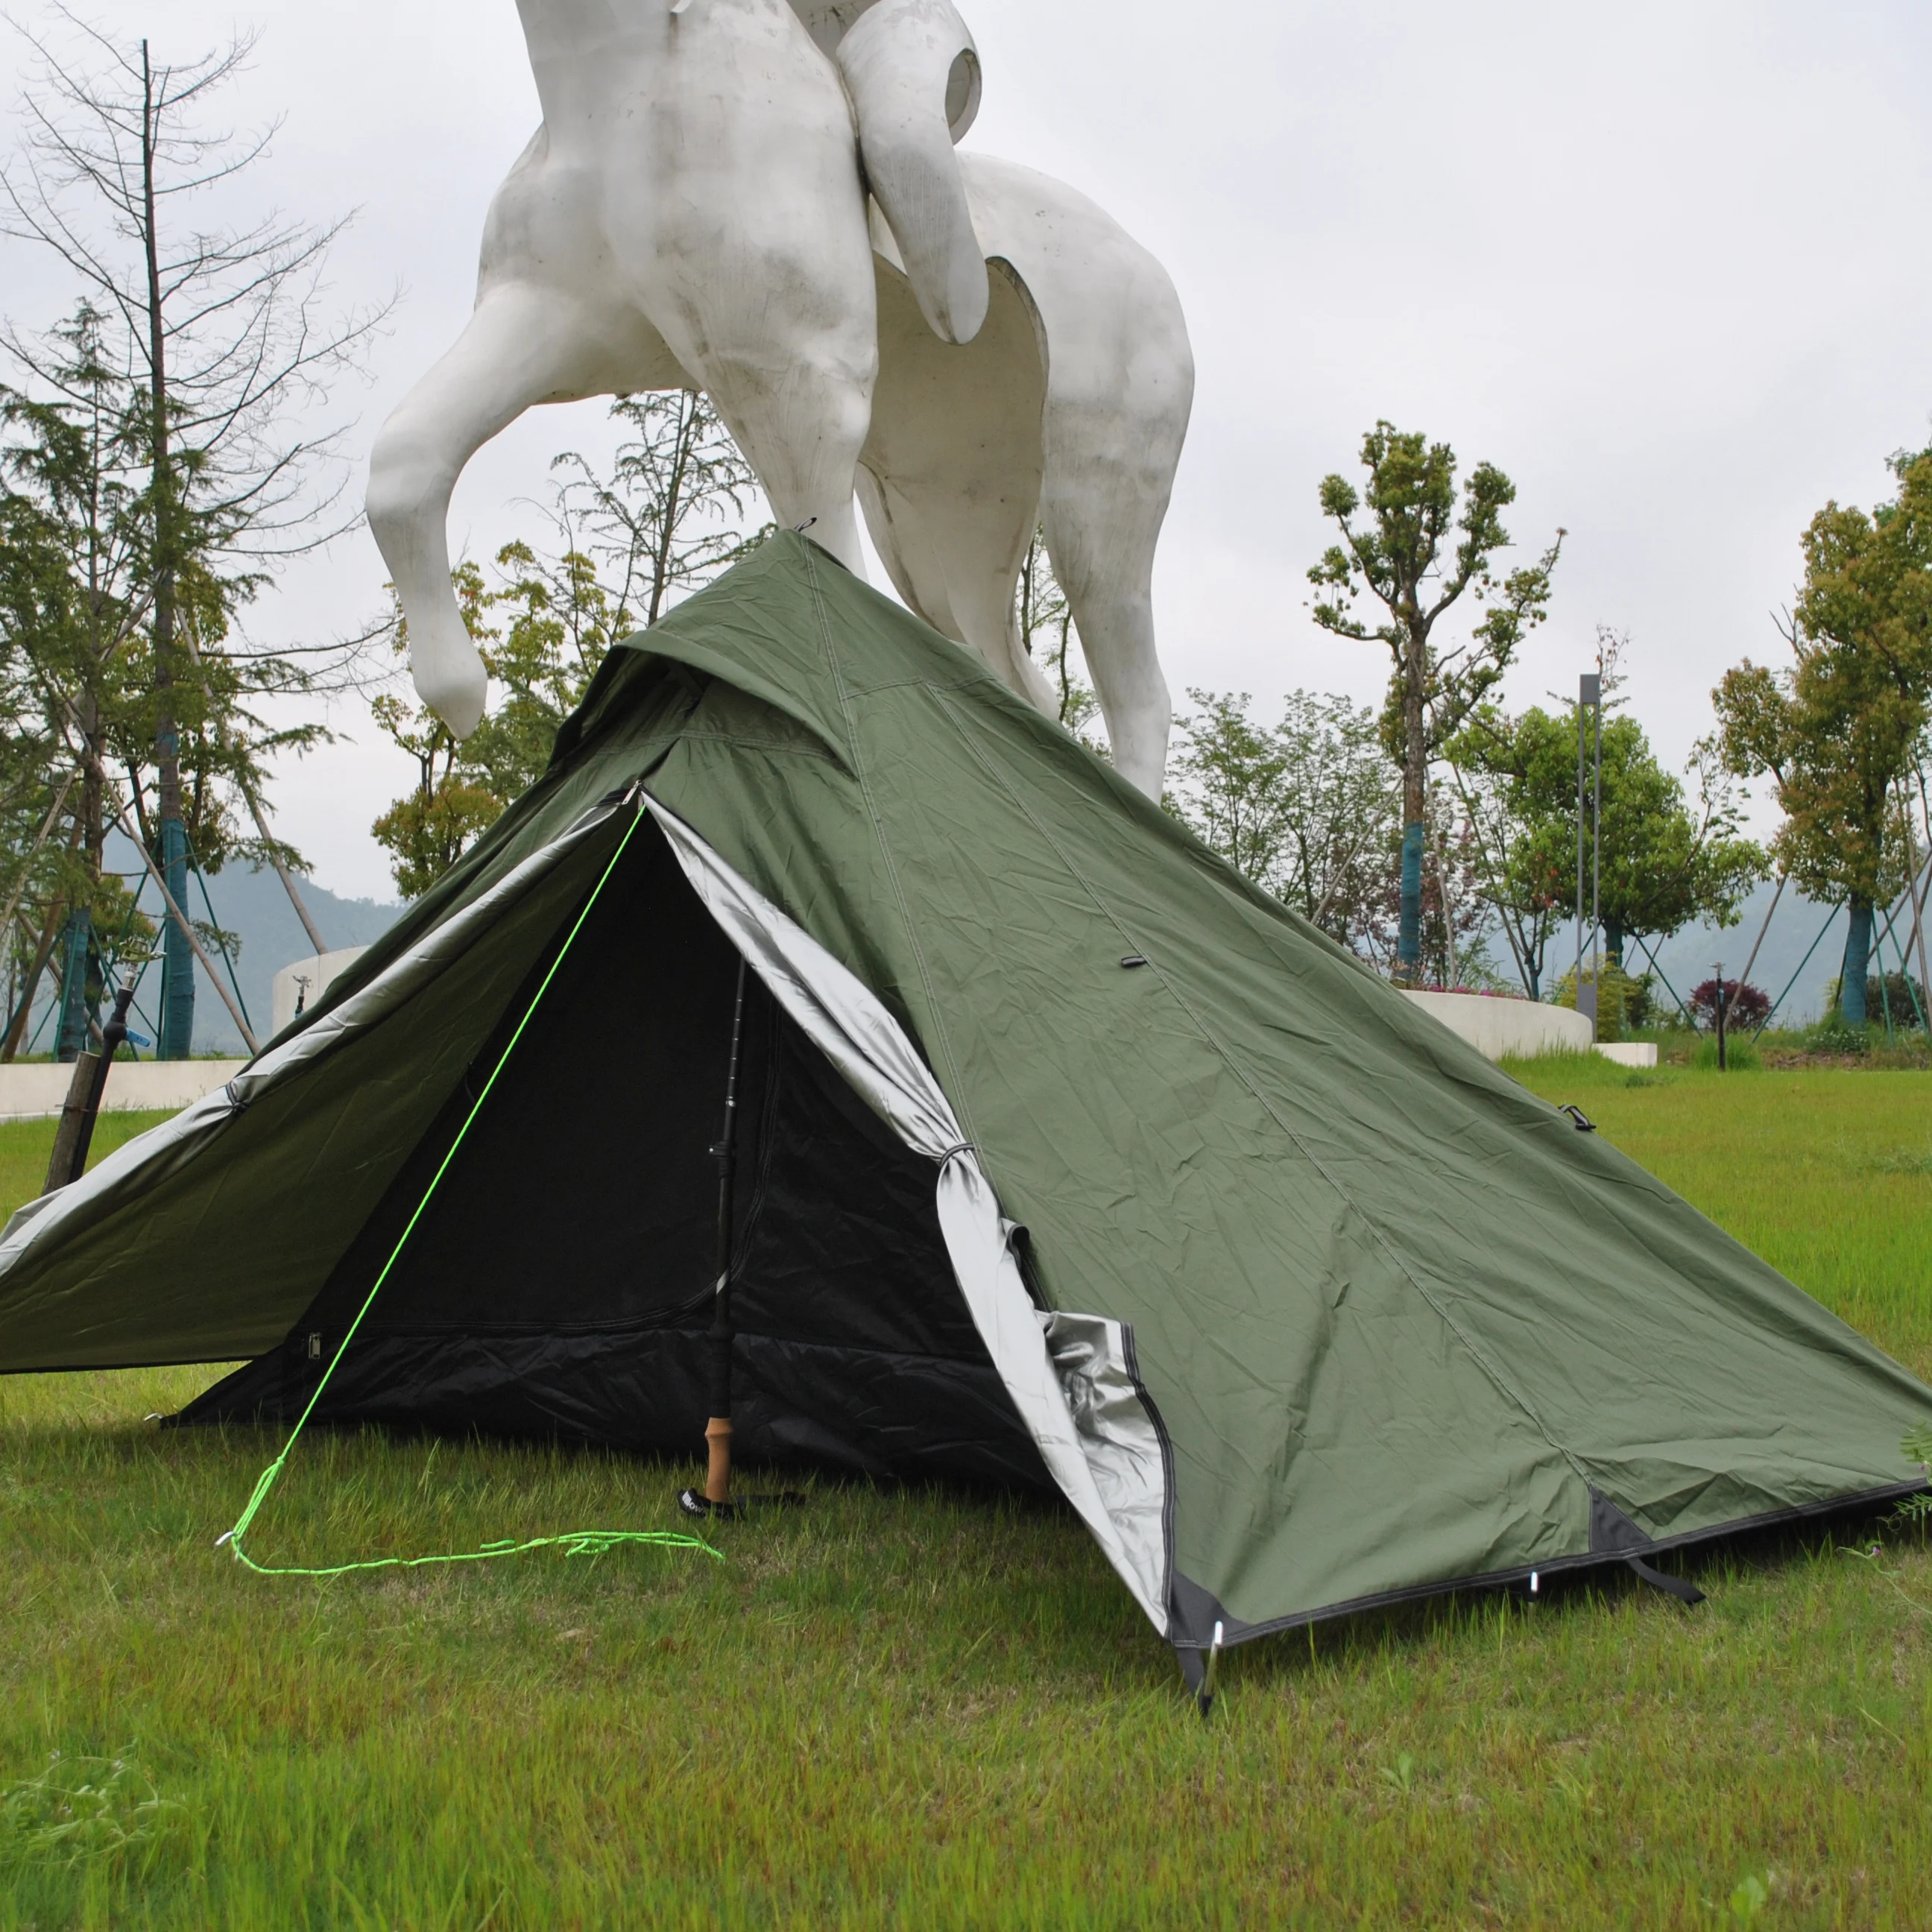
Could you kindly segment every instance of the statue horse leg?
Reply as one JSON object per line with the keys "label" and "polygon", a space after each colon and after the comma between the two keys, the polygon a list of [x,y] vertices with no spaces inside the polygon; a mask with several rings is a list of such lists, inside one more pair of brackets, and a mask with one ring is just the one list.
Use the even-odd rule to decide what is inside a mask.
{"label": "statue horse leg", "polygon": [[534,404],[686,385],[689,380],[634,302],[610,287],[595,184],[580,166],[556,155],[548,123],[542,124],[494,197],[482,235],[476,308],[457,341],[396,408],[379,434],[372,454],[366,511],[408,622],[412,670],[419,696],[460,738],[481,722],[486,697],[487,674],[462,620],[452,586],[446,527],[450,496],[474,452]]}
{"label": "statue horse leg", "polygon": [[1192,358],[1178,298],[1161,266],[1090,200],[1048,178],[986,155],[961,157],[976,225],[990,253],[1008,260],[1032,301],[1048,353],[1040,518],[1056,574],[1069,602],[1119,772],[1150,797],[1161,795],[1172,706],[1157,656],[1151,602],[1152,565],[1187,425],[1193,386]]}

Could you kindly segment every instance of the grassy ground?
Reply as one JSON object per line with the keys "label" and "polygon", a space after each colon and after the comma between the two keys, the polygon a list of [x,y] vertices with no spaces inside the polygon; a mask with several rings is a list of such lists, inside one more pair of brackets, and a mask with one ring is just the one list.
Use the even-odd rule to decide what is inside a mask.
{"label": "grassy ground", "polygon": [[[1061,1514],[984,1496],[822,1488],[806,1510],[722,1531],[727,1561],[646,1552],[307,1583],[251,1579],[213,1547],[275,1444],[260,1438],[153,1432],[139,1418],[186,1399],[202,1377],[178,1372],[0,1382],[0,1926],[548,1928],[590,1927],[1923,1926],[1932,1918],[1932,1561],[1913,1538],[1888,1534],[1876,1560],[1846,1554],[1850,1532],[1723,1552],[1698,1572],[1712,1600],[1694,1613],[1634,1587],[1580,1588],[1535,1606],[1498,1598],[1451,1602],[1234,1652],[1214,1724],[1194,1717],[1172,1666],[1082,1533]],[[1932,1078],[1910,1073],[1628,1076],[1594,1060],[1526,1071],[1923,1373],[1932,1370]],[[486,1538],[583,1526],[674,1527],[671,1491],[692,1472],[586,1455],[360,1439],[305,1442],[260,1534],[258,1554],[315,1557],[460,1547]],[[32,1192],[47,1132],[0,1128],[0,1180]]]}

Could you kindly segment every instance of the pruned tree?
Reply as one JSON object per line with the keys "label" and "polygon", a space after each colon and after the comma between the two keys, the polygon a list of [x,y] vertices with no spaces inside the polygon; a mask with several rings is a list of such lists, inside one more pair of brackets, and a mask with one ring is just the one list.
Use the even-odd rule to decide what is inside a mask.
{"label": "pruned tree", "polygon": [[[286,865],[292,854],[269,836],[261,802],[268,755],[315,740],[315,729],[270,730],[250,702],[262,694],[311,691],[352,663],[364,640],[260,650],[236,635],[237,620],[279,560],[323,544],[353,520],[333,509],[345,476],[332,432],[314,428],[332,378],[355,367],[382,312],[327,319],[321,285],[328,250],[342,225],[209,219],[267,152],[274,128],[245,136],[208,126],[206,116],[246,66],[250,38],[181,65],[157,60],[146,40],[126,45],[62,8],[70,44],[24,35],[38,62],[22,100],[27,135],[18,158],[0,170],[0,232],[51,250],[83,291],[74,322],[46,336],[0,336],[22,380],[10,396],[16,475],[86,536],[90,562],[112,566],[89,592],[92,611],[127,631],[109,655],[140,670],[139,742],[116,742],[133,818],[176,903],[185,904],[190,848],[208,870],[236,854]],[[189,935],[172,921],[166,927],[161,1052],[184,1055],[192,1044],[194,984]],[[70,692],[72,731],[103,758],[85,688]],[[238,798],[256,826],[252,839],[233,818]]]}
{"label": "pruned tree", "polygon": [[1804,535],[1804,581],[1783,630],[1792,659],[1781,670],[1746,661],[1726,674],[1713,694],[1719,723],[1714,744],[1730,769],[1741,776],[1772,776],[1784,818],[1772,844],[1784,872],[1810,897],[1849,904],[1848,935],[1840,980],[1841,1016],[1852,1026],[1864,1025],[1876,905],[1888,903],[1907,884],[1918,862],[1909,786],[1922,772],[1932,695],[1932,451],[1894,457],[1898,495],[1870,514],[1829,502],[1813,520]]}
{"label": "pruned tree", "polygon": [[[1382,420],[1364,437],[1360,458],[1368,478],[1363,491],[1337,474],[1322,480],[1319,502],[1341,537],[1308,574],[1322,597],[1312,610],[1316,623],[1333,634],[1358,641],[1380,640],[1390,652],[1394,670],[1382,722],[1383,742],[1401,773],[1404,818],[1396,976],[1412,981],[1420,970],[1422,907],[1430,771],[1441,752],[1503,677],[1523,636],[1544,618],[1564,533],[1562,530],[1537,562],[1498,578],[1495,559],[1511,544],[1501,514],[1516,495],[1510,479],[1491,464],[1477,464],[1458,499],[1454,450]],[[1461,641],[1445,649],[1436,638],[1436,626],[1466,597],[1490,608]],[[1384,614],[1372,624],[1354,614],[1364,595]]]}

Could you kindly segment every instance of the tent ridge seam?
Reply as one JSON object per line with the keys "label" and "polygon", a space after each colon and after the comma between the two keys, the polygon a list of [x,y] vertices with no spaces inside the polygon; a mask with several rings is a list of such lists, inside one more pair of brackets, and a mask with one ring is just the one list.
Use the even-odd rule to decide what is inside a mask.
{"label": "tent ridge seam", "polygon": [[[802,544],[806,574],[819,626],[821,647],[846,724],[850,771],[860,788],[873,836],[880,851],[908,946],[917,970],[926,999],[928,1026],[937,1034],[937,1058],[942,1058],[951,1073],[950,1082],[940,1078],[940,1083],[970,1144],[979,1138],[969,1102],[964,1097],[964,1082],[923,948],[910,913],[898,864],[887,837],[866,762],[860,751],[852,697],[833,640],[828,612],[811,544]],[[921,1041],[931,1054],[935,1043]]]}

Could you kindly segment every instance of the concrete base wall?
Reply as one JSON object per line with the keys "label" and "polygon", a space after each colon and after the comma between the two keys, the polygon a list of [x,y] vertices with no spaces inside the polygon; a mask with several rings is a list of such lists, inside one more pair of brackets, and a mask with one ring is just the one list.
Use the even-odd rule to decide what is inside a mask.
{"label": "concrete base wall", "polygon": [[1634,1068],[1654,1068],[1658,1064],[1658,1048],[1655,1042],[1616,1042],[1598,1044],[1597,1052],[1617,1064]]}
{"label": "concrete base wall", "polygon": [[1468,994],[1416,992],[1405,995],[1493,1061],[1510,1055],[1528,1058],[1550,1052],[1588,1052],[1593,1043],[1593,1027],[1589,1018],[1572,1010],[1525,1000],[1490,998]]}
{"label": "concrete base wall", "polygon": [[[178,1111],[231,1080],[246,1064],[242,1059],[117,1062],[110,1070],[102,1102],[103,1111]],[[58,1064],[0,1065],[0,1121],[58,1116],[64,1106],[74,1075],[72,1066]]]}

